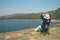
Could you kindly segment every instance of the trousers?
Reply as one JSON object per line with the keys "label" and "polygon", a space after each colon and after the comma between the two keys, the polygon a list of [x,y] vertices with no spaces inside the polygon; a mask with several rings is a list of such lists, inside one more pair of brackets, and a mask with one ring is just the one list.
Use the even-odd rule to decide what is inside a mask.
{"label": "trousers", "polygon": [[49,27],[50,22],[47,21],[49,20],[43,20],[41,27],[43,32],[46,32],[45,28],[46,30],[46,25],[48,29]]}

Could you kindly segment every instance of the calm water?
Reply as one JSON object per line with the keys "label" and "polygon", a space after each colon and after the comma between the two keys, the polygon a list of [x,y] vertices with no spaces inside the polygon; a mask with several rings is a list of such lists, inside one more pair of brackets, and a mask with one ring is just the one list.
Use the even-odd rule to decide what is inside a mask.
{"label": "calm water", "polygon": [[[41,20],[37,20],[27,19],[22,19],[20,20],[0,20],[0,32],[8,32],[13,31],[26,29],[30,28],[34,28],[37,27],[37,26],[42,24],[42,21]],[[52,22],[51,21],[50,26],[56,25],[54,24],[58,24],[58,22]]]}

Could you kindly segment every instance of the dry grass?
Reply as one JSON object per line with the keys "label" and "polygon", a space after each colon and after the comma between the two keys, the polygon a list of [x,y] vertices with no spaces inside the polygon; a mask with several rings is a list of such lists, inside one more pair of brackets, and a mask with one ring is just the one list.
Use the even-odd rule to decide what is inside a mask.
{"label": "dry grass", "polygon": [[41,32],[34,32],[34,29],[29,29],[18,31],[5,33],[0,34],[0,40],[60,40],[60,24],[56,25],[55,26],[50,28],[49,33],[50,31],[50,35],[43,36],[45,35],[41,34],[39,33]]}

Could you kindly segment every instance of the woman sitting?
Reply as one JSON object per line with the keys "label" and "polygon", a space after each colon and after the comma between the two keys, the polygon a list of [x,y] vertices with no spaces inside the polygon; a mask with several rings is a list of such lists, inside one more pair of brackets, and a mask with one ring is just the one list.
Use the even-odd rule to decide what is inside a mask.
{"label": "woman sitting", "polygon": [[42,33],[45,33],[43,34],[48,33],[49,35],[48,29],[49,31],[49,25],[51,21],[51,15],[49,13],[45,13],[41,15],[41,17],[43,21],[41,26],[42,30]]}

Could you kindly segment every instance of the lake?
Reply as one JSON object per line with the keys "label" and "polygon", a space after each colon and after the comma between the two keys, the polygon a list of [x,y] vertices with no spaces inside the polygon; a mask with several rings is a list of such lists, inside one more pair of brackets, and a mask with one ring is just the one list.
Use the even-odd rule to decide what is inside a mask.
{"label": "lake", "polygon": [[[42,24],[42,20],[38,20],[28,19],[23,19],[19,20],[0,20],[0,32],[8,32],[20,30],[33,28],[36,28],[37,26]],[[54,24],[58,24],[58,22],[51,22],[50,25],[50,27],[56,25]]]}

